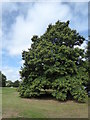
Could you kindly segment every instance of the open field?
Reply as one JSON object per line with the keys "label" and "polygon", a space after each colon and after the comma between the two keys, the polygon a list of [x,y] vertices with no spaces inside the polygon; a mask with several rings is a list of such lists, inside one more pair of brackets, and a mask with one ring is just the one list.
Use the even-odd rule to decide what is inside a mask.
{"label": "open field", "polygon": [[88,104],[86,103],[77,103],[73,101],[61,102],[51,98],[32,99],[28,99],[20,98],[17,91],[16,92],[16,88],[3,88],[2,91],[3,95],[2,96],[2,112],[3,118],[19,118],[17,117],[26,118],[88,118]]}
{"label": "open field", "polygon": [[0,120],[2,116],[2,88],[0,86]]}

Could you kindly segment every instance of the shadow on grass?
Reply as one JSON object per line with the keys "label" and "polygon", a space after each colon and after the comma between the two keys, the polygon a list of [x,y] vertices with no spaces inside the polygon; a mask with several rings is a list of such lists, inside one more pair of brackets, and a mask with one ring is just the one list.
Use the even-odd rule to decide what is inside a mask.
{"label": "shadow on grass", "polygon": [[72,95],[68,92],[66,100],[62,101],[64,100],[55,99],[57,98],[53,97],[51,93],[48,92],[44,93],[46,92],[43,93],[39,96],[37,96],[29,98],[23,98],[26,99],[30,99],[43,100],[43,101],[48,100],[52,100],[57,101],[63,103],[70,101],[72,101],[76,103],[83,104],[87,102],[79,102],[76,100],[74,100]]}
{"label": "shadow on grass", "polygon": [[32,100],[33,99],[46,101],[44,100],[52,100],[64,103],[70,101],[72,101],[78,103],[77,101],[73,100],[73,98],[69,93],[68,96],[66,99],[67,100],[61,101],[63,100],[59,100],[54,97],[53,97],[51,93],[45,92],[47,93],[44,93],[39,96],[37,96],[29,98],[23,98],[26,99],[31,99]]}

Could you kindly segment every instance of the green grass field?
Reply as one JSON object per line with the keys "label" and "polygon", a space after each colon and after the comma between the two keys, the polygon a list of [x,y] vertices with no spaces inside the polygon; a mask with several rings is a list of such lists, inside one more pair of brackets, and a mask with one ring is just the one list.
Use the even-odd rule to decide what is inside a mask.
{"label": "green grass field", "polygon": [[2,116],[2,88],[0,86],[0,120]]}
{"label": "green grass field", "polygon": [[16,92],[16,88],[3,88],[2,91],[2,114],[3,118],[20,118],[18,117],[25,118],[88,118],[88,104],[86,103],[77,103],[73,101],[62,102],[58,101],[55,100],[50,98],[34,99],[28,99],[20,98],[17,91]]}

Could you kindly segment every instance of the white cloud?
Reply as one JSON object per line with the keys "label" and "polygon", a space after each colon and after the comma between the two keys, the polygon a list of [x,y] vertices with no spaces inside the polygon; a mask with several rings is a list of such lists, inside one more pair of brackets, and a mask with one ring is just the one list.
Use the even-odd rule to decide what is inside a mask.
{"label": "white cloud", "polygon": [[[0,50],[2,47],[2,30],[0,27]],[[1,27],[1,24],[0,26]]]}
{"label": "white cloud", "polygon": [[[88,7],[87,9],[88,4],[86,3],[69,3],[69,5],[65,4],[63,4],[60,2],[36,2],[33,7],[29,6],[31,7],[27,9],[26,18],[23,14],[19,14],[16,18],[15,16],[15,21],[9,29],[9,30],[8,34],[7,34],[3,32],[3,39],[4,43],[3,44],[3,48],[5,48],[11,56],[12,55],[20,55],[22,51],[23,50],[27,50],[31,45],[31,37],[35,34],[39,35],[39,36],[43,34],[44,33],[46,29],[48,24],[53,23],[54,23],[58,20],[65,21],[69,19],[71,22],[71,26],[73,29],[77,29],[78,32],[87,30],[88,28],[88,18],[83,19],[79,17],[81,16],[87,17],[88,11]],[[12,3],[8,4],[5,3],[4,9],[5,9],[4,11],[12,12],[13,11],[18,11],[20,10],[17,5],[16,3]],[[26,7],[22,5],[19,6],[23,6],[21,8],[25,9]],[[5,25],[3,22],[3,26],[5,30]],[[72,7],[69,6],[71,5]],[[10,6],[11,4],[11,8]],[[30,6],[30,3],[29,4]],[[5,7],[6,6],[8,7]]]}
{"label": "white cloud", "polygon": [[[35,34],[39,35],[39,36],[43,34],[44,33],[46,29],[48,24],[53,23],[53,24],[58,20],[65,21],[69,19],[71,21],[72,25],[71,27],[78,30],[78,31],[82,31],[87,30],[88,26],[87,27],[88,21],[87,23],[87,18],[85,18],[85,17],[87,13],[88,8],[87,8],[85,3],[71,3],[72,6],[74,6],[74,9],[69,6],[70,5],[60,3],[53,0],[53,2],[52,3],[48,2],[36,2],[32,8],[31,6],[29,7],[27,6],[26,16],[23,15],[26,13],[22,14],[18,14],[18,16],[14,18],[15,20],[11,27],[8,27],[9,31],[7,35],[3,30],[3,48],[5,51],[5,52],[7,51],[6,55],[7,54],[8,54],[12,56],[15,55],[21,55],[22,50],[28,50],[26,49],[30,48],[31,42],[31,37]],[[19,75],[18,70],[19,72],[20,68],[6,66],[4,67],[3,65],[2,71],[7,77],[7,79],[9,79],[13,81],[17,79],[19,79]],[[8,12],[9,13],[8,15],[14,11],[19,11],[23,9],[23,11],[26,10],[26,7],[22,6],[21,9],[19,5],[18,7],[17,4],[13,2],[13,3],[8,4],[6,3],[2,3],[5,4],[4,9],[5,9],[4,12]],[[82,20],[81,16],[77,13],[79,13],[84,16]],[[20,61],[19,64],[22,65],[23,63],[23,61]],[[84,43],[81,47],[83,48],[86,44]],[[6,29],[4,25],[3,24],[4,28]],[[13,15],[12,13],[11,15]],[[30,3],[29,4],[30,6]]]}
{"label": "white cloud", "polygon": [[[46,2],[46,0],[1,0],[1,2]],[[89,2],[89,0],[52,0],[52,2],[61,2],[59,1],[66,2]],[[47,2],[51,2],[51,0],[47,0]]]}
{"label": "white cloud", "polygon": [[[30,47],[31,43],[31,40],[30,40],[33,35],[36,34],[40,36],[41,35],[45,32],[46,29],[48,24],[51,23],[55,23],[58,19],[62,21],[71,20],[73,22],[71,27],[78,30],[78,31],[82,31],[87,30],[88,26],[88,21],[87,17],[85,21],[85,19],[80,19],[80,16],[77,14],[79,13],[84,16],[85,14],[86,16],[88,8],[86,8],[86,4],[84,3],[71,3],[74,7],[73,12],[69,5],[56,2],[53,3],[49,2],[36,2],[34,6],[28,10],[26,18],[21,14],[15,18],[16,20],[16,21],[12,26],[10,30],[10,31],[6,37],[6,38],[2,37],[4,38],[2,39],[6,39],[4,45],[4,49],[5,47],[8,51],[10,55],[17,55],[21,54],[22,50],[26,50]],[[13,5],[10,9],[8,8],[11,6],[7,7],[7,11],[9,9],[9,11],[11,10],[11,11],[15,10],[14,11],[18,9],[17,6],[12,3]]]}
{"label": "white cloud", "polygon": [[19,62],[21,66],[23,66],[24,60],[22,60]]}
{"label": "white cloud", "polygon": [[1,3],[0,6],[0,67],[2,64],[2,21],[1,16],[2,10]]}
{"label": "white cloud", "polygon": [[[88,3],[82,2],[83,3],[78,2],[76,3],[71,3],[69,4],[73,6],[72,10],[73,8],[72,20],[71,18],[72,22],[72,26],[71,27],[75,29],[79,32],[87,30],[88,32]],[[83,16],[83,17],[82,18],[82,16]]]}
{"label": "white cloud", "polygon": [[86,38],[86,42],[85,40],[81,46],[75,45],[74,48],[79,47],[77,48],[84,49],[86,52],[88,44],[87,43],[88,38]]}
{"label": "white cloud", "polygon": [[40,35],[44,33],[46,29],[48,24],[50,23],[54,23],[55,22],[59,19],[63,21],[65,21],[71,18],[70,10],[68,6],[64,4],[63,6],[60,2],[59,4],[57,3],[36,3],[33,7],[32,9],[29,9],[27,15],[25,19],[24,16],[20,15],[16,17],[16,21],[12,26],[9,34],[5,37],[9,38],[5,40],[4,47],[7,46],[6,48],[9,52],[9,54],[14,55],[16,55],[21,54],[22,50],[25,50],[30,47],[31,43],[31,37],[35,34]]}
{"label": "white cloud", "polygon": [[17,3],[11,2],[10,3],[8,2],[9,3],[5,2],[3,3],[2,4],[2,8],[5,8],[3,9],[5,13],[6,12],[10,12],[9,13],[13,11],[17,11],[18,10],[18,6],[15,4]]}
{"label": "white cloud", "polygon": [[2,41],[2,5],[0,3],[0,49],[1,51]]}
{"label": "white cloud", "polygon": [[89,0],[66,0],[64,1],[71,2],[89,2]]}
{"label": "white cloud", "polygon": [[84,42],[81,46],[82,49],[87,49],[87,42],[85,40]]}
{"label": "white cloud", "polygon": [[14,81],[18,79],[19,81],[20,77],[19,72],[19,67],[18,69],[13,67],[7,66],[3,66],[2,71],[3,75],[4,73],[7,78],[7,80],[11,80]]}

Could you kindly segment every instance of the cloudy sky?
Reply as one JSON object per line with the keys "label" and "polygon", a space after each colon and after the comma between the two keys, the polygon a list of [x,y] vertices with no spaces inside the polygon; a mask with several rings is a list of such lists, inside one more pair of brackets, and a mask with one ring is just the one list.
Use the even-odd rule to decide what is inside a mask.
{"label": "cloudy sky", "polygon": [[[0,30],[0,34],[2,31],[2,46],[0,43],[0,48],[2,47],[2,51],[1,53],[0,51],[0,55],[2,55],[2,69],[0,66],[0,68],[2,71],[7,77],[7,79],[14,81],[20,78],[19,73],[19,71],[23,63],[22,58],[21,60],[22,50],[27,50],[31,45],[31,39],[33,35],[38,35],[38,36],[42,35],[45,31],[48,25],[48,24],[52,23],[53,24],[58,20],[65,21],[70,20],[70,27],[73,29],[75,29],[82,35],[87,39],[88,37],[88,3],[86,2],[66,2],[68,3],[62,2],[3,2],[2,5],[2,30]],[[84,45],[81,47],[84,47],[85,43]],[[1,35],[0,37],[1,39]]]}

